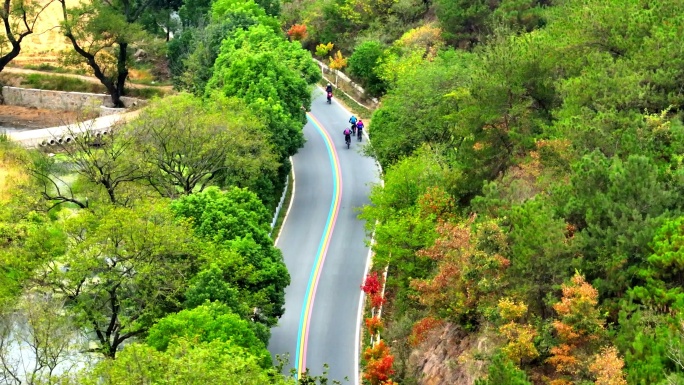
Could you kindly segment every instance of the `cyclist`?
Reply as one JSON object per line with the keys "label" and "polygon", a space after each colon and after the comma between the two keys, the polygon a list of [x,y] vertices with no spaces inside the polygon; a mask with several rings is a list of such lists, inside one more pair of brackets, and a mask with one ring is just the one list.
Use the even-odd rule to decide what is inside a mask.
{"label": "cyclist", "polygon": [[347,144],[348,148],[351,142],[351,132],[349,128],[348,128],[343,131],[345,138],[345,143]]}
{"label": "cyclist", "polygon": [[331,100],[333,95],[333,88],[331,84],[332,83],[328,83],[326,87],[327,101],[328,104],[331,104]]}
{"label": "cyclist", "polygon": [[356,124],[358,120],[354,115],[352,115],[349,120],[349,122],[351,125],[352,134],[356,134]]}
{"label": "cyclist", "polygon": [[362,120],[360,118],[356,124],[358,141],[361,141],[362,139],[362,131],[364,127],[364,124]]}

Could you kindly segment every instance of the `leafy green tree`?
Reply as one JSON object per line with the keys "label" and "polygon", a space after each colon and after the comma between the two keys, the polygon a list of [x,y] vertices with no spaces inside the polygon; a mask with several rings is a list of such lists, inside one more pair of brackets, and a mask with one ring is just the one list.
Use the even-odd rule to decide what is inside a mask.
{"label": "leafy green tree", "polygon": [[410,67],[398,80],[383,98],[382,105],[373,113],[372,124],[369,134],[372,140],[371,151],[383,167],[387,167],[412,153],[424,143],[435,144],[449,143],[451,137],[450,126],[444,117],[450,113],[451,108],[444,96],[453,90],[466,84],[470,69],[469,62],[470,55],[452,51],[441,54],[432,62],[421,61],[418,66]]}
{"label": "leafy green tree", "polygon": [[169,47],[170,67],[176,88],[186,90],[200,96],[204,92],[207,83],[213,74],[213,65],[217,57],[222,41],[238,28],[247,28],[256,22],[250,18],[239,20],[230,17],[233,13],[226,15],[226,19],[219,22],[211,22],[205,27],[192,27],[184,30],[180,36],[170,42]]}
{"label": "leafy green tree", "polygon": [[140,23],[144,30],[155,36],[162,38],[168,43],[173,35],[181,31],[181,24],[175,16],[183,4],[183,0],[153,0],[148,6],[146,10],[140,17]]}
{"label": "leafy green tree", "polygon": [[[304,141],[301,128],[305,122],[305,111],[310,107],[311,97],[308,85],[317,81],[320,77],[320,71],[312,60],[309,52],[303,50],[299,42],[290,42],[269,28],[262,25],[252,27],[245,31],[237,31],[232,38],[224,40],[219,56],[216,61],[213,76],[207,86],[207,96],[217,90],[227,96],[234,96],[243,100],[259,115],[264,117],[271,133],[271,138],[282,161],[287,157],[293,154],[302,146]],[[213,12],[218,12],[216,5]]]}
{"label": "leafy green tree", "polygon": [[647,259],[647,263],[639,273],[644,280],[644,285],[636,286],[630,290],[632,297],[639,300],[646,305],[678,309],[684,309],[683,275],[682,277],[684,259],[679,246],[684,235],[684,217],[666,220],[655,234],[651,245],[653,252]]}
{"label": "leafy green tree", "polygon": [[102,3],[94,2],[67,5],[66,0],[57,0],[61,3],[63,19],[62,31],[74,49],[73,53],[69,51],[64,59],[70,64],[82,64],[91,68],[95,77],[104,85],[110,95],[114,107],[125,107],[120,97],[125,96],[125,83],[129,73],[129,64],[131,57],[130,48],[148,38],[139,22],[141,16],[154,0],[107,2]]}
{"label": "leafy green tree", "polygon": [[213,340],[209,342],[199,342],[180,338],[173,341],[166,351],[161,352],[152,347],[136,343],[127,346],[117,355],[117,359],[107,359],[100,362],[90,371],[84,371],[74,380],[73,384],[93,385],[100,384],[112,385],[157,384],[162,383],[172,385],[200,385],[221,383],[226,384],[256,385],[271,384],[277,385],[294,384],[294,380],[288,380],[272,370],[265,369],[259,366],[258,358],[229,341]]}
{"label": "leafy green tree", "polygon": [[181,35],[169,43],[170,68],[174,77],[176,87],[190,91],[198,95],[203,93],[209,80],[213,76],[214,63],[220,51],[221,42],[237,30],[246,29],[254,25],[262,24],[280,33],[280,27],[276,19],[268,15],[266,11],[252,0],[221,0],[212,3],[188,1],[181,8],[179,12],[181,18],[186,26]]}
{"label": "leafy green tree", "polygon": [[382,44],[378,41],[368,40],[356,46],[348,61],[350,74],[360,79],[361,84],[368,93],[373,96],[378,96],[384,93],[386,86],[378,74],[378,65],[384,51]]}
{"label": "leafy green tree", "polygon": [[486,377],[475,380],[475,385],[496,385],[500,384],[521,385],[532,385],[525,372],[519,369],[507,358],[502,354],[495,354],[489,364]]}
{"label": "leafy green tree", "polygon": [[97,344],[95,350],[107,357],[113,358],[121,344],[134,337],[143,335],[161,317],[180,308],[179,300],[186,286],[187,277],[196,269],[193,255],[191,229],[175,220],[169,210],[158,205],[142,205],[134,209],[106,206],[93,211],[84,210],[64,220],[63,227],[67,237],[65,254],[47,262],[36,272],[34,289],[52,293],[65,299],[67,308],[81,328],[89,332]]}
{"label": "leafy green tree", "polygon": [[[202,192],[184,197],[172,204],[173,209],[178,216],[190,219],[196,234],[217,246],[205,250],[204,263],[201,271],[211,270],[213,274],[219,274],[232,287],[238,290],[240,300],[247,305],[249,309],[258,309],[255,314],[248,314],[251,318],[271,327],[283,313],[284,297],[284,289],[291,282],[280,251],[275,247],[269,235],[271,215],[255,194],[245,189],[233,188],[223,193],[213,186]],[[194,295],[207,297],[211,300],[220,300],[230,294],[223,294],[220,287],[215,291],[210,288],[197,288]]]}
{"label": "leafy green tree", "polygon": [[216,340],[224,342],[229,342],[233,345],[244,349],[257,359],[260,366],[267,369],[272,366],[270,353],[266,349],[265,343],[257,338],[251,328],[248,321],[242,319],[237,315],[231,312],[227,306],[215,302],[205,304],[192,309],[169,315],[159,320],[149,331],[147,343],[158,350],[166,351],[174,339],[183,338],[200,342],[210,342]]}
{"label": "leafy green tree", "polygon": [[506,24],[515,29],[529,32],[545,25],[546,21],[544,18],[543,11],[541,4],[547,2],[544,0],[502,0],[492,15],[495,18],[504,21]]}
{"label": "leafy green tree", "polygon": [[281,8],[281,0],[255,0],[255,2],[265,10],[267,15],[275,17],[279,16]]}
{"label": "leafy green tree", "polygon": [[[206,102],[187,93],[154,102],[126,127],[125,142],[134,141],[139,155],[135,163],[144,162],[142,166],[148,182],[160,195],[172,198],[202,190],[211,185],[228,186],[235,185],[255,189],[259,180],[266,178],[276,179],[277,163],[262,123],[239,101],[218,95]],[[272,191],[261,192],[265,198],[274,195]]]}
{"label": "leafy green tree", "polygon": [[[130,206],[143,194],[138,183],[146,178],[146,173],[135,148],[135,138],[123,135],[118,125],[112,127],[108,135],[100,135],[88,130],[91,123],[79,123],[78,128],[67,130],[71,141],[57,144],[65,157],[60,159],[41,153],[34,153],[30,171],[40,188],[43,199],[52,203],[51,208],[67,203],[83,208],[88,208],[91,202],[106,202],[113,205]],[[74,171],[78,176],[77,183],[66,183],[65,176]]]}

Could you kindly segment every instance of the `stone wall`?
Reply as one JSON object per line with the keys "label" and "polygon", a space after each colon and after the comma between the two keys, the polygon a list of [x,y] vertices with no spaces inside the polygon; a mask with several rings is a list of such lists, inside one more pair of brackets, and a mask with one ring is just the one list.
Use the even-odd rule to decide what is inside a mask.
{"label": "stone wall", "polygon": [[[27,107],[31,107],[54,110],[69,111],[84,111],[101,110],[100,106],[108,107],[112,107],[110,95],[75,92],[70,92],[32,89],[4,86],[2,89],[2,94],[3,104]],[[135,98],[127,97],[122,97],[121,100],[127,108],[131,108],[144,105],[147,101]]]}

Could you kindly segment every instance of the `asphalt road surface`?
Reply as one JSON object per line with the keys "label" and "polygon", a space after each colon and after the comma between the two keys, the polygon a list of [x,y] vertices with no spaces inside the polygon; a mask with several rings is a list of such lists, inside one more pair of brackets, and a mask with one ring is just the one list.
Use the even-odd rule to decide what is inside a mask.
{"label": "asphalt road surface", "polygon": [[366,135],[360,143],[354,137],[350,150],[345,145],[343,131],[351,114],[333,99],[332,105],[328,105],[323,90],[315,89],[313,97],[312,110],[309,114],[309,123],[303,128],[307,143],[293,158],[295,178],[293,199],[276,245],[283,251],[284,259],[291,276],[291,284],[286,290],[285,312],[278,325],[273,328],[269,348],[272,355],[289,354],[289,364],[285,369],[295,368],[300,373],[308,368],[313,375],[322,374],[324,363],[329,365],[328,378],[340,380],[348,378],[348,384],[358,384],[358,339],[361,290],[369,252],[364,224],[358,217],[358,209],[367,203],[371,185],[379,180],[378,169],[373,159],[362,155],[361,149],[367,142]]}

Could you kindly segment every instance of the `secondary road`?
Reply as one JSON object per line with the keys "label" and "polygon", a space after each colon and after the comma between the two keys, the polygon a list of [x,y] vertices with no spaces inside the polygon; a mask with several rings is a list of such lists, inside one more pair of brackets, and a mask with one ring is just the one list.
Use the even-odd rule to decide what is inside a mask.
{"label": "secondary road", "polygon": [[328,378],[341,380],[347,377],[350,384],[359,384],[357,371],[359,316],[362,283],[369,252],[364,224],[358,217],[358,209],[368,202],[371,184],[379,181],[378,169],[373,159],[362,155],[361,149],[367,142],[367,137],[360,143],[354,139],[351,148],[347,150],[342,133],[351,114],[334,100],[329,106],[322,91],[315,89],[308,125],[303,128],[307,143],[293,158],[295,178],[293,199],[276,245],[283,251],[284,259],[291,276],[291,285],[286,289],[285,312],[278,325],[272,331],[269,349],[273,355],[289,354],[289,368],[295,368],[299,373],[308,368],[313,375],[322,374],[324,364],[330,365]]}

